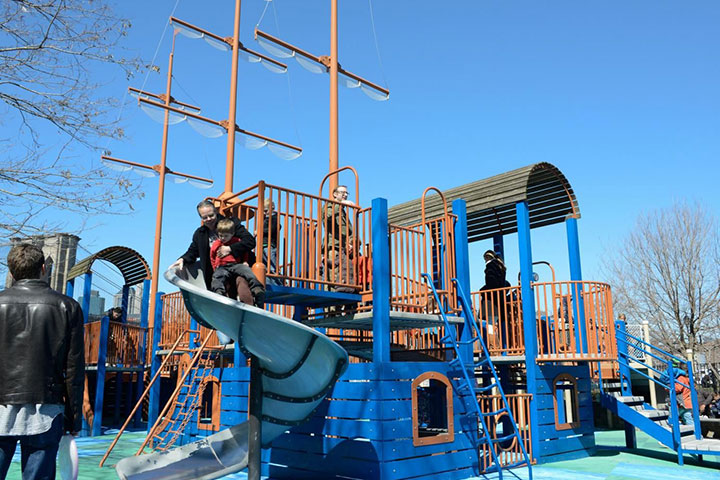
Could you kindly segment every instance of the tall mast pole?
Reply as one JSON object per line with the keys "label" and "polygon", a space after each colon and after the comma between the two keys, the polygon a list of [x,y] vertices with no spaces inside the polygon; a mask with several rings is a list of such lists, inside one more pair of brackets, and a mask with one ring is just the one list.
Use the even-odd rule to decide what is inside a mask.
{"label": "tall mast pole", "polygon": [[224,194],[228,195],[232,193],[233,189],[234,162],[235,140],[236,114],[237,92],[238,69],[239,57],[239,45],[241,6],[241,0],[236,0],[235,9],[235,18],[234,33],[232,43],[232,55],[231,78],[228,124],[227,151]]}
{"label": "tall mast pole", "polygon": [[[159,180],[155,235],[151,283],[149,303],[148,324],[149,328],[154,328],[155,310],[155,299],[158,289],[160,254],[165,183],[166,165],[168,140],[169,120],[170,109],[165,109],[164,116],[163,135],[161,155],[161,160],[159,168]],[[169,106],[171,102],[171,88],[174,53],[174,48],[177,32],[174,32],[173,36],[171,52],[169,57],[165,96],[164,101],[165,105]]]}
{"label": "tall mast pole", "polygon": [[[338,115],[338,17],[337,4],[338,0],[331,0],[331,38],[330,61],[330,113],[329,136],[329,172],[336,171],[339,167]],[[338,179],[337,175],[333,175],[329,180],[330,195],[334,191],[338,184]]]}

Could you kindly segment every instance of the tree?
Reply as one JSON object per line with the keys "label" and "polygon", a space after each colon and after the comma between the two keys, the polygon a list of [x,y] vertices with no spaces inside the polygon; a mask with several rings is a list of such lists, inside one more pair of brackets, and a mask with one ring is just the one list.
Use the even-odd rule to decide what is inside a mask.
{"label": "tree", "polygon": [[677,203],[671,207],[640,216],[633,230],[625,240],[619,243],[616,252],[605,264],[606,271],[610,273],[616,312],[626,313],[629,319],[648,320],[651,326],[651,337],[662,349],[685,358],[687,349],[697,353],[708,353],[720,338],[720,238],[717,218],[706,208],[698,204]]}
{"label": "tree", "polygon": [[78,219],[97,213],[126,213],[132,208],[130,201],[142,193],[124,177],[97,167],[97,145],[101,139],[121,138],[123,133],[116,120],[118,102],[101,94],[102,86],[93,72],[111,65],[128,76],[139,70],[139,61],[125,57],[118,44],[130,27],[130,23],[116,16],[107,2],[100,0],[5,0],[0,5],[0,103],[3,107],[0,140],[0,205],[0,237],[24,236],[55,231],[65,226],[56,220],[59,210],[73,212]]}

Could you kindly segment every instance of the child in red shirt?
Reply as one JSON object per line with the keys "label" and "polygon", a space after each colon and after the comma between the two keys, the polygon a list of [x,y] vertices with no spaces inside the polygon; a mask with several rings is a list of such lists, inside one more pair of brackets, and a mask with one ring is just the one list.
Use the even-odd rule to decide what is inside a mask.
{"label": "child in red shirt", "polygon": [[212,244],[210,250],[210,260],[214,270],[211,283],[211,290],[216,293],[223,295],[227,295],[226,286],[226,282],[234,282],[237,277],[244,278],[247,282],[254,299],[255,305],[260,308],[264,307],[265,286],[258,281],[247,262],[247,257],[243,258],[237,258],[230,254],[222,256],[218,253],[219,247],[233,245],[241,240],[233,235],[236,227],[231,219],[221,219],[217,225],[217,232],[218,238]]}

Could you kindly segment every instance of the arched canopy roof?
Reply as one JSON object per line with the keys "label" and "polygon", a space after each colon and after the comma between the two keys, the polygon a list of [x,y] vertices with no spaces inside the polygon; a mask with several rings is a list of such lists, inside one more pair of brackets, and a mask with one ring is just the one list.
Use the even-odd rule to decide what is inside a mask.
{"label": "arched canopy roof", "polygon": [[[468,227],[468,242],[491,238],[497,234],[509,234],[517,232],[516,202],[527,201],[529,206],[530,226],[534,228],[562,222],[569,216],[580,217],[578,203],[571,186],[560,170],[551,164],[543,162],[524,167],[447,190],[443,192],[449,207],[451,202],[457,199],[465,199],[467,207]],[[421,222],[421,199],[417,199],[389,208],[389,223],[400,225],[412,225]],[[426,218],[431,219],[442,215],[443,210],[439,195],[428,195],[425,202]]]}
{"label": "arched canopy roof", "polygon": [[151,277],[150,269],[147,263],[139,253],[129,248],[120,246],[112,246],[104,249],[76,263],[69,272],[68,277],[68,281],[86,273],[91,272],[92,265],[95,260],[104,260],[110,262],[119,269],[124,279],[125,285],[130,286],[134,286]]}

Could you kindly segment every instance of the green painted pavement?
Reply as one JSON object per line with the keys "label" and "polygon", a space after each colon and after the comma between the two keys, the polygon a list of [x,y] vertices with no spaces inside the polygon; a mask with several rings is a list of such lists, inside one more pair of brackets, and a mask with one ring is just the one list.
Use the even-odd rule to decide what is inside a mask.
{"label": "green painted pavement", "polygon": [[[575,460],[562,461],[533,467],[533,476],[535,480],[639,480],[720,480],[720,461],[715,457],[706,457],[701,465],[695,457],[685,456],[686,466],[678,467],[676,454],[642,432],[637,431],[638,449],[628,450],[624,448],[624,431],[602,431],[596,433],[597,451],[594,456]],[[114,470],[111,466],[122,458],[134,454],[144,439],[144,432],[134,432],[126,433],[113,451],[104,468],[99,468],[98,463],[115,436],[110,431],[100,437],[77,439],[80,459],[80,480],[103,480],[116,478]],[[19,447],[7,476],[7,480],[21,480]],[[516,469],[505,473],[504,479],[528,479],[527,469]],[[223,477],[229,480],[247,479],[245,472]],[[492,480],[497,478],[497,474],[477,477],[482,480]]]}

